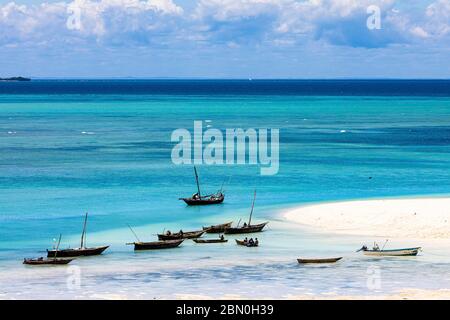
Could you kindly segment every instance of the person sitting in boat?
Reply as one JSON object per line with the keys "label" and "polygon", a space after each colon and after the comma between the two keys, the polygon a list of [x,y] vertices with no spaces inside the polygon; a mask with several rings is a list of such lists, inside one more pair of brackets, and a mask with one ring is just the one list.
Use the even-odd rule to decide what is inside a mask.
{"label": "person sitting in boat", "polygon": [[180,229],[179,234],[182,235],[183,235],[183,231],[184,230]]}
{"label": "person sitting in boat", "polygon": [[200,194],[196,193],[192,196],[192,199],[196,200],[200,199],[199,195]]}
{"label": "person sitting in boat", "polygon": [[246,228],[247,227],[247,223],[245,222],[244,221],[243,227]]}
{"label": "person sitting in boat", "polygon": [[258,238],[255,238],[254,245],[256,246],[260,245],[259,244]]}
{"label": "person sitting in boat", "polygon": [[223,242],[224,238],[224,236],[223,233],[220,237],[220,241],[221,239]]}
{"label": "person sitting in boat", "polygon": [[373,250],[375,251],[379,251],[380,249],[378,244],[376,243],[374,243]]}
{"label": "person sitting in boat", "polygon": [[248,238],[246,236],[244,240],[243,239],[244,243],[246,243],[248,242]]}
{"label": "person sitting in boat", "polygon": [[254,246],[255,243],[254,242],[253,238],[249,238],[251,239],[248,241],[249,246]]}
{"label": "person sitting in boat", "polygon": [[170,236],[171,235],[171,231],[169,230],[167,230],[166,235]]}

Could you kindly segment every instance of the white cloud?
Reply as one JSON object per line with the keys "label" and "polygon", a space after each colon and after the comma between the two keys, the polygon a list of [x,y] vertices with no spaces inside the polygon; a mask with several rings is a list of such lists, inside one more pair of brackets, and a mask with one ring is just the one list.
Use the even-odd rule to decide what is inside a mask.
{"label": "white cloud", "polygon": [[[248,43],[270,43],[277,46],[301,44],[307,41],[322,41],[337,45],[363,47],[383,47],[392,44],[426,40],[431,41],[450,35],[450,0],[436,0],[419,13],[416,8],[408,12],[403,4],[400,10],[397,6],[398,0],[198,0],[194,10],[188,14],[172,0],[74,0],[70,2],[43,3],[36,5],[23,5],[12,2],[0,6],[0,45],[41,44],[49,45],[53,43],[81,43],[91,41],[97,44],[130,46],[134,44],[161,45],[182,41],[220,43],[237,48]],[[378,5],[382,10],[382,30],[370,31],[366,28],[367,10],[368,5]],[[74,30],[66,27],[67,20],[74,8],[78,8],[80,15],[80,27]]]}

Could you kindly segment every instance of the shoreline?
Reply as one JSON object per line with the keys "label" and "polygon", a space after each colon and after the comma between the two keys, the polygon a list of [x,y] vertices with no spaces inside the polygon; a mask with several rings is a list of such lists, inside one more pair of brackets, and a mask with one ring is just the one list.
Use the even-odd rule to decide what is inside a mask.
{"label": "shoreline", "polygon": [[328,202],[298,206],[281,212],[282,218],[286,221],[291,222],[322,232],[344,235],[353,235],[407,239],[450,240],[450,197],[445,197],[390,198]]}

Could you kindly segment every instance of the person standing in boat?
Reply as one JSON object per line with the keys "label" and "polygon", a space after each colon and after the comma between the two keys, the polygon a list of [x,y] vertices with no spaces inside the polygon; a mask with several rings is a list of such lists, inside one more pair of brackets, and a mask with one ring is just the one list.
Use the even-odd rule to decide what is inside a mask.
{"label": "person standing in boat", "polygon": [[224,238],[224,236],[223,233],[220,237],[220,241],[221,239],[223,242]]}

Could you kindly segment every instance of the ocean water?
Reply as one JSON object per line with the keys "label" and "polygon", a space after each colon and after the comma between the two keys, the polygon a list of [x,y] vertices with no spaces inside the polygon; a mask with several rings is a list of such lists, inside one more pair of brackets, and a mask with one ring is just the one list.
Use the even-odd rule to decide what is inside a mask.
{"label": "ocean water", "polygon": [[[37,80],[27,83],[0,83],[0,298],[30,297],[29,287],[40,288],[40,298],[98,298],[106,297],[167,298],[195,294],[218,297],[229,295],[284,298],[305,294],[377,294],[411,286],[409,277],[402,276],[405,267],[428,279],[415,285],[422,288],[448,287],[449,258],[436,249],[433,254],[406,260],[369,261],[353,253],[363,239],[322,234],[290,225],[279,216],[283,208],[315,202],[369,198],[450,194],[450,81],[311,81],[103,80]],[[205,192],[218,190],[225,180],[226,201],[222,205],[197,208],[187,206],[177,198],[191,195],[196,190],[192,165],[173,165],[170,155],[173,145],[169,138],[173,130],[183,128],[193,131],[194,120],[203,120],[205,125],[223,130],[227,128],[274,128],[280,130],[280,169],[276,176],[261,176],[258,165],[198,166],[202,188]],[[159,252],[134,253],[125,243],[135,240],[126,225],[134,225],[141,240],[150,240],[165,229],[196,229],[203,225],[247,218],[254,188],[257,192],[254,221],[270,221],[268,230],[259,235],[263,246],[254,250],[235,246],[233,238],[225,245],[196,245],[187,240],[180,248]],[[82,269],[81,289],[67,290],[65,268],[29,268],[20,264],[23,257],[38,256],[53,245],[53,239],[63,234],[62,247],[77,246],[82,226],[83,213],[90,212],[88,228],[88,245],[110,244],[111,248],[101,257],[75,260],[72,264]],[[342,255],[347,258],[338,267],[302,268],[295,263],[298,255]],[[368,290],[366,283],[368,265],[380,266],[387,281],[380,290]],[[229,283],[241,283],[238,291]],[[429,268],[436,270],[430,277]]]}

